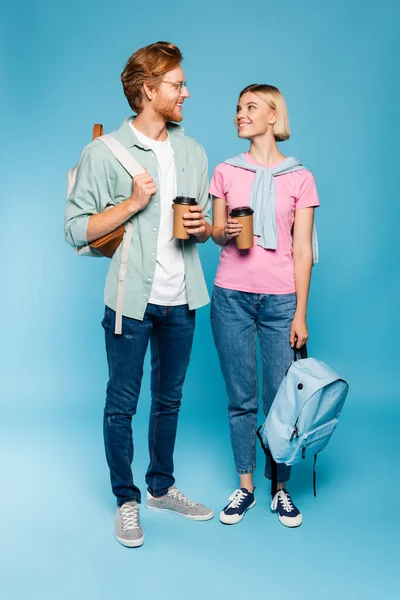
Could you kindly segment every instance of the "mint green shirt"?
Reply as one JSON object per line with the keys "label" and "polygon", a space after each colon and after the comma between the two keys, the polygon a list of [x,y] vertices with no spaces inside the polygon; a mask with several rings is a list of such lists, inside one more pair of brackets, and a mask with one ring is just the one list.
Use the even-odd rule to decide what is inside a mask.
{"label": "mint green shirt", "polygon": [[[107,206],[114,205],[132,196],[132,178],[102,142],[94,140],[84,148],[77,170],[76,183],[68,199],[65,214],[65,235],[68,243],[75,247],[85,246],[87,242],[87,229],[90,216],[105,210]],[[133,227],[133,237],[129,252],[122,314],[127,317],[143,320],[152,286],[156,263],[158,232],[160,221],[160,197],[158,193],[153,195],[148,205],[132,217]],[[167,128],[175,156],[177,195],[195,197],[202,209],[206,222],[211,223],[208,189],[208,161],[203,147],[192,138],[185,135],[182,127],[171,123]],[[210,302],[201,266],[195,239],[191,236],[189,240],[181,240],[185,269],[185,277],[189,308],[195,310]],[[129,124],[134,118],[130,117],[112,134],[153,177],[158,188],[158,166],[154,152],[139,141]],[[105,286],[104,299],[106,305],[116,311],[118,281],[122,244],[111,259]]]}

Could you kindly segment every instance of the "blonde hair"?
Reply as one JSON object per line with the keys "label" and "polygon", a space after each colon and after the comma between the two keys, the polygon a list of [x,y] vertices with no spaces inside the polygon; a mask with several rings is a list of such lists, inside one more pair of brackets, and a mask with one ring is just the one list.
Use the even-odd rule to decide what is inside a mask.
{"label": "blonde hair", "polygon": [[121,75],[124,92],[130,106],[134,112],[139,113],[143,107],[143,94],[142,90],[144,82],[148,82],[157,90],[165,73],[179,66],[183,59],[182,53],[179,48],[171,43],[160,41],[138,50],[129,58]]}
{"label": "blonde hair", "polygon": [[240,93],[239,100],[246,92],[251,92],[255,94],[267,103],[268,106],[277,113],[277,119],[273,127],[273,131],[276,141],[284,141],[289,139],[291,134],[290,129],[287,105],[282,94],[279,89],[274,86],[263,84],[252,84],[243,89]]}

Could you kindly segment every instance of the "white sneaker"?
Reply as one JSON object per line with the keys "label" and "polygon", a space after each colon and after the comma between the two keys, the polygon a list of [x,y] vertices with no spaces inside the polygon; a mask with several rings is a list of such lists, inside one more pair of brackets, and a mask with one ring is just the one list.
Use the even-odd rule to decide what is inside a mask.
{"label": "white sneaker", "polygon": [[152,510],[164,512],[173,512],[181,515],[189,519],[194,520],[203,521],[212,519],[214,515],[213,510],[188,498],[174,486],[168,489],[167,494],[160,498],[153,497],[148,491],[146,506]]}
{"label": "white sneaker", "polygon": [[144,534],[140,523],[139,510],[139,506],[136,501],[132,501],[123,504],[122,506],[117,508],[115,519],[115,536],[118,542],[127,547],[138,547],[142,545],[144,541]]}
{"label": "white sneaker", "polygon": [[278,517],[281,523],[287,527],[291,528],[300,526],[303,520],[302,515],[295,505],[293,503],[287,490],[281,488],[275,495],[271,504],[271,510],[278,513]]}
{"label": "white sneaker", "polygon": [[254,495],[254,493],[250,492],[245,488],[241,488],[234,491],[232,495],[230,496],[228,505],[220,512],[220,521],[224,524],[232,525],[241,521],[247,511],[255,506],[256,502]]}

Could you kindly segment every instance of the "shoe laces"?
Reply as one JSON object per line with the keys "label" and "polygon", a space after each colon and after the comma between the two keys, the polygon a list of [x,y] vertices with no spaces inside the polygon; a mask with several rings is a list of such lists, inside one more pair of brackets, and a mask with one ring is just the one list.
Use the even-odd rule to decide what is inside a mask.
{"label": "shoe laces", "polygon": [[281,504],[284,510],[289,513],[293,511],[294,509],[290,496],[285,490],[279,490],[276,494],[274,498],[272,503],[273,505],[273,509],[276,510],[278,502],[278,500]]}
{"label": "shoe laces", "polygon": [[183,504],[187,505],[192,508],[193,508],[197,503],[193,501],[186,496],[179,490],[177,488],[173,488],[168,491],[168,496],[174,499]]}
{"label": "shoe laces", "polygon": [[133,505],[126,503],[120,507],[120,511],[122,523],[122,530],[125,531],[132,529],[140,528],[139,521],[139,509],[138,505]]}
{"label": "shoe laces", "polygon": [[229,508],[238,508],[242,502],[247,496],[247,494],[240,489],[236,489],[229,498],[230,503],[228,507]]}

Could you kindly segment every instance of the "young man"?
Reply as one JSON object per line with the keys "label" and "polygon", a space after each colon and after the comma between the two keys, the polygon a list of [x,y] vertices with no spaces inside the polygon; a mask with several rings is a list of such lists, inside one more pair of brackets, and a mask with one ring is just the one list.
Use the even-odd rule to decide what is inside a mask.
{"label": "young man", "polygon": [[[135,547],[143,544],[144,536],[139,517],[140,490],[133,482],[131,467],[133,452],[131,421],[137,407],[146,350],[150,341],[151,355],[151,391],[152,399],[149,429],[150,462],[146,476],[148,509],[172,511],[194,520],[207,520],[213,517],[213,510],[189,499],[174,486],[173,455],[183,385],[190,357],[195,324],[195,310],[209,302],[196,244],[207,240],[211,232],[208,193],[208,168],[206,155],[201,145],[185,135],[180,125],[184,101],[189,98],[181,62],[183,57],[179,49],[170,43],[158,42],[135,52],[128,61],[121,77],[126,98],[137,116],[126,119],[113,135],[147,172],[132,179],[104,144],[96,139],[84,149],[78,168],[75,187],[67,202],[65,230],[67,241],[75,247],[83,246],[111,232],[129,220],[133,225],[133,236],[129,249],[123,299],[117,301],[121,258],[121,245],[112,258],[106,283],[104,327],[109,374],[104,419],[104,441],[113,492],[117,499],[115,534],[118,541],[125,546]],[[177,195],[197,198],[198,204],[186,212],[184,224],[191,238],[183,241],[173,239],[173,200]],[[122,310],[122,335],[115,326],[118,310]]]}

